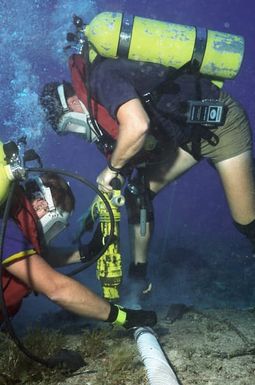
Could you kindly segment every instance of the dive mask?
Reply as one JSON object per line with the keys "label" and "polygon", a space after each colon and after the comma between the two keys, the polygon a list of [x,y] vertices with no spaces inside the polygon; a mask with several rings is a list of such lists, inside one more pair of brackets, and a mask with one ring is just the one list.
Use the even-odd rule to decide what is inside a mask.
{"label": "dive mask", "polygon": [[[37,186],[37,191],[33,194],[35,198],[39,196],[46,200],[48,207],[48,211],[43,217],[39,219],[41,225],[45,240],[47,244],[62,231],[68,226],[68,220],[70,213],[62,210],[56,207],[55,207],[52,196],[50,188],[45,186],[44,185],[40,177],[34,177],[33,179]],[[39,192],[38,190],[39,187]]]}
{"label": "dive mask", "polygon": [[[89,142],[92,143],[98,139],[94,131],[90,115],[87,109],[84,104],[80,101],[81,106],[83,111],[83,113],[78,112],[70,111],[68,107],[64,92],[64,85],[62,84],[57,87],[59,97],[64,111],[64,113],[59,122],[57,132],[63,134],[71,133],[80,134]],[[99,127],[96,128],[100,131]]]}

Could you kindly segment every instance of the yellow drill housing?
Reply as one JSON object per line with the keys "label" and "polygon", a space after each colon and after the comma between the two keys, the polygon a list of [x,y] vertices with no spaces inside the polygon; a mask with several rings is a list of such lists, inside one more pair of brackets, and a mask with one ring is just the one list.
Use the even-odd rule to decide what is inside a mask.
{"label": "yellow drill housing", "polygon": [[[121,217],[119,207],[123,205],[125,200],[120,190],[113,190],[112,196],[110,198],[108,194],[104,194],[105,198],[107,199],[112,211],[114,219],[114,236],[113,241],[101,257],[97,260],[97,279],[100,281],[104,298],[110,301],[115,301],[119,299],[120,295],[119,291],[122,280],[122,258],[120,253],[119,236],[119,223]],[[109,213],[102,199],[98,195],[92,204],[91,209],[92,217],[99,219],[101,230],[103,237],[103,241],[110,236],[111,228],[111,222]]]}

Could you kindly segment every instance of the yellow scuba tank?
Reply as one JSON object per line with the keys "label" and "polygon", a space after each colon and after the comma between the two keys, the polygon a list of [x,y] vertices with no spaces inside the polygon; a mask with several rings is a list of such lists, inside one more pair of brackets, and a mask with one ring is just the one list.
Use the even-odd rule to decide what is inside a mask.
{"label": "yellow scuba tank", "polygon": [[4,150],[4,145],[1,141],[0,144],[0,206],[4,203],[7,197],[9,191],[11,180],[13,180],[14,179],[11,172],[10,168],[5,159],[6,157]]}
{"label": "yellow scuba tank", "polygon": [[192,26],[182,25],[134,16],[130,16],[120,13],[104,12],[99,14],[85,27],[84,32],[94,51],[103,56],[110,58],[123,57],[133,60],[157,63],[178,69],[188,62],[201,73],[215,79],[232,79],[238,74],[242,61],[244,53],[244,40],[242,36],[225,33]]}
{"label": "yellow scuba tank", "polygon": [[10,184],[11,182],[14,178],[10,169],[10,167],[7,163],[5,159],[6,157],[4,150],[4,145],[1,141],[0,144],[0,206],[4,203],[7,197],[10,188]]}

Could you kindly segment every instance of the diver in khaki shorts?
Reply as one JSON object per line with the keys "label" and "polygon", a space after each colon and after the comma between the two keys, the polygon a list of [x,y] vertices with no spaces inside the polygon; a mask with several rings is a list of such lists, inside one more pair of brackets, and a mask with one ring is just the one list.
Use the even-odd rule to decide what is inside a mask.
{"label": "diver in khaki shorts", "polygon": [[[233,220],[237,229],[247,237],[255,249],[255,205],[252,146],[252,134],[248,118],[242,106],[236,101],[206,74],[192,71],[188,67],[181,71],[159,64],[140,61],[133,61],[126,58],[106,58],[97,53],[96,59],[90,65],[89,74],[87,64],[82,55],[72,55],[69,61],[72,78],[72,83],[50,83],[45,86],[41,96],[41,103],[46,113],[46,117],[55,131],[59,134],[74,132],[81,133],[88,104],[88,92],[92,99],[92,104],[96,120],[102,128],[116,141],[105,169],[97,177],[98,186],[101,191],[108,192],[112,191],[111,180],[118,175],[133,172],[126,191],[126,201],[130,231],[133,261],[130,265],[129,275],[136,282],[141,282],[140,290],[146,282],[147,258],[149,246],[154,224],[152,200],[162,189],[187,171],[203,159],[207,159],[212,164],[219,174]],[[147,212],[145,237],[140,231],[140,194],[136,195],[130,186],[139,187],[139,174],[141,159],[144,163],[143,176],[146,181],[146,208]],[[85,140],[97,143],[93,129],[88,127],[83,130]],[[78,114],[75,118],[80,117],[79,131],[72,128],[72,113]],[[154,138],[154,146],[147,152],[148,139]],[[105,20],[101,14],[97,20],[101,22]],[[154,156],[152,163],[149,158],[153,152]],[[240,51],[243,44],[240,38]],[[107,23],[111,14],[107,14]]]}

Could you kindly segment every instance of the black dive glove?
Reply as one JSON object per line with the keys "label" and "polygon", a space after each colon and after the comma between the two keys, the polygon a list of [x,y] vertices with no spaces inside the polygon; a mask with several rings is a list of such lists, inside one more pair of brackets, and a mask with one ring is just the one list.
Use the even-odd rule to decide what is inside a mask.
{"label": "black dive glove", "polygon": [[105,322],[110,322],[115,325],[120,325],[127,329],[138,327],[146,326],[153,327],[157,322],[157,316],[154,311],[140,310],[134,310],[125,308],[115,304],[111,304],[111,310],[108,318]]}

